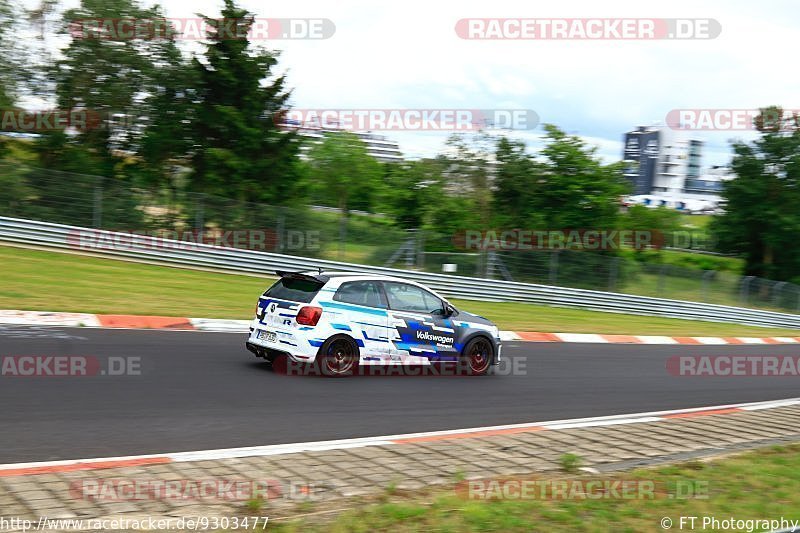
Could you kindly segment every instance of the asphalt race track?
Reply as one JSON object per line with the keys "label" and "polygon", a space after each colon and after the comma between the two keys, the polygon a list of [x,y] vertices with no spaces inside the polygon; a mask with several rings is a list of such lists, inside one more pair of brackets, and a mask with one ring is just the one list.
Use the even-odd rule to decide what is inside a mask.
{"label": "asphalt race track", "polygon": [[244,334],[194,332],[4,326],[0,328],[0,357],[34,356],[138,357],[142,369],[138,375],[54,376],[39,377],[0,375],[0,463],[39,461],[160,453],[384,435],[706,406],[797,397],[798,377],[675,377],[666,371],[666,358],[678,355],[798,355],[800,346],[649,346],[635,345],[504,343],[504,356],[520,360],[524,372],[487,377],[397,376],[364,376],[341,379],[278,374],[244,349]]}

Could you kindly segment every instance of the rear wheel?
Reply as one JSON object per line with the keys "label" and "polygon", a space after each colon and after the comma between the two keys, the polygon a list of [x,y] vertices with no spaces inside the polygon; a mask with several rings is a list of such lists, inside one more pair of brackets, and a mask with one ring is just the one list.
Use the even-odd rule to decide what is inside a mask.
{"label": "rear wheel", "polygon": [[482,337],[478,337],[468,342],[463,351],[461,363],[462,367],[468,375],[484,375],[489,374],[492,366],[494,354],[494,350],[490,341]]}
{"label": "rear wheel", "polygon": [[317,363],[322,374],[326,376],[335,377],[340,377],[349,376],[355,374],[358,368],[360,359],[359,350],[357,345],[354,340],[348,337],[336,337],[327,340],[321,348],[317,356]]}

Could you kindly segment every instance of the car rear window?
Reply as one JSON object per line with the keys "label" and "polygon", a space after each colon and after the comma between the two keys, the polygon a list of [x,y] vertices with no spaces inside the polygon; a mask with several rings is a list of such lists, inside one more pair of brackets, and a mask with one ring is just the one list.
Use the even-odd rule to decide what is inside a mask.
{"label": "car rear window", "polygon": [[264,293],[264,296],[282,300],[286,300],[303,303],[309,303],[315,296],[324,284],[323,282],[297,278],[285,277],[280,279]]}

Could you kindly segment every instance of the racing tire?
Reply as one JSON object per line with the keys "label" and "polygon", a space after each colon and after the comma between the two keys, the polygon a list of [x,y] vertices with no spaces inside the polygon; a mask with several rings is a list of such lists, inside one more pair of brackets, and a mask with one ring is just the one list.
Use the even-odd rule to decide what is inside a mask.
{"label": "racing tire", "polygon": [[459,362],[459,368],[462,374],[478,376],[488,375],[493,372],[494,354],[494,348],[491,342],[484,337],[476,337],[469,341],[462,351],[461,358]]}
{"label": "racing tire", "polygon": [[360,359],[360,354],[358,346],[352,338],[345,336],[331,337],[323,344],[319,351],[315,362],[319,371],[323,376],[330,377],[346,377],[354,375],[358,372]]}

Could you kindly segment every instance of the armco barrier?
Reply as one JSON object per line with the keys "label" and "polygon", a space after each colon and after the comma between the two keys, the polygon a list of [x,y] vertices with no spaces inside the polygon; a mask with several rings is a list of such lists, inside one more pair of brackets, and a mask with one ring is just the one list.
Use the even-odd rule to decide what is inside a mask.
{"label": "armco barrier", "polygon": [[[147,246],[148,238],[124,234],[127,246],[123,249],[95,248],[91,254],[167,265],[198,268],[238,273],[273,275],[275,270],[309,270],[348,271],[397,276],[423,283],[449,297],[488,301],[511,301],[612,312],[777,327],[800,328],[800,315],[726,306],[554,286],[521,283],[396,269],[198,244],[188,249],[153,249]],[[91,229],[0,216],[0,241],[44,248],[80,251],[69,239],[76,237],[80,231],[95,232]]]}

